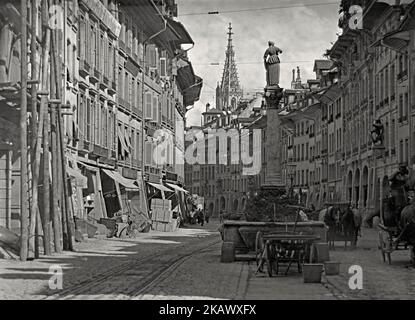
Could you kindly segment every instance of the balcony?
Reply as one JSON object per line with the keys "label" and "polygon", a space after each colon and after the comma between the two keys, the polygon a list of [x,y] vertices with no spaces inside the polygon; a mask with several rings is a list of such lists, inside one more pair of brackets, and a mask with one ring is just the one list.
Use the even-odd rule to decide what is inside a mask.
{"label": "balcony", "polygon": [[97,156],[100,157],[108,157],[108,149],[102,147],[98,145],[94,144],[93,147],[92,153]]}
{"label": "balcony", "polygon": [[91,73],[89,78],[90,82],[94,83],[94,84],[100,81],[101,75],[101,73],[95,68],[94,67],[94,71]]}
{"label": "balcony", "polygon": [[90,67],[88,63],[83,59],[82,58],[79,62],[79,74],[83,77],[87,77],[85,76],[89,75],[90,69]]}

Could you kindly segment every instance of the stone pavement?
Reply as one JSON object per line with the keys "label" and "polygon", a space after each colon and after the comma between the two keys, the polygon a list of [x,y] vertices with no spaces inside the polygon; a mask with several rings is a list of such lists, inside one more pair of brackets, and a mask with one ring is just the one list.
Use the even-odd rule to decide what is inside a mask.
{"label": "stone pavement", "polygon": [[111,277],[116,282],[114,274],[127,270],[129,266],[136,265],[138,261],[144,261],[154,256],[175,255],[180,249],[196,245],[202,245],[206,239],[218,239],[217,224],[210,223],[207,227],[201,229],[195,226],[179,230],[173,233],[152,232],[148,234],[140,234],[136,239],[108,239],[104,237],[99,237],[95,239],[89,239],[85,242],[76,244],[76,252],[65,252],[61,255],[43,256],[38,260],[25,262],[6,260],[0,260],[0,299],[42,299],[56,293],[48,289],[48,282],[50,278],[49,267],[56,264],[63,268],[63,291],[73,287],[85,286],[97,282],[102,282],[103,276]]}
{"label": "stone pavement", "polygon": [[[415,269],[409,266],[409,251],[396,251],[392,253],[392,265],[383,262],[380,252],[377,247],[378,239],[378,231],[375,229],[362,229],[363,237],[359,239],[357,249],[344,248],[339,241],[335,251],[330,251],[330,257],[332,261],[341,261],[340,276],[332,276],[327,278],[329,290],[336,294],[342,299],[371,299],[390,299],[394,300],[401,299],[415,299]],[[348,285],[349,277],[349,268],[354,265],[358,265],[362,267],[363,273],[363,290],[351,290]]]}
{"label": "stone pavement", "polygon": [[256,267],[256,263],[249,263],[249,277],[248,286],[244,298],[250,300],[333,300],[337,298],[324,286],[324,283],[318,284],[304,283],[302,275],[295,272],[296,268],[294,267],[287,276],[283,275],[277,276],[270,278],[267,273],[255,275]]}
{"label": "stone pavement", "polygon": [[[149,234],[142,234],[135,239],[108,239],[104,238],[92,239],[76,245],[77,252],[68,252],[27,262],[0,260],[0,299],[42,299],[46,298],[61,299],[175,299],[185,300],[189,299],[208,300],[214,299],[283,300],[291,299],[302,300],[365,299],[415,299],[415,270],[405,267],[409,260],[408,251],[393,252],[392,257],[394,262],[391,266],[382,262],[377,246],[377,230],[363,229],[364,236],[359,242],[357,250],[344,249],[341,243],[337,243],[336,250],[330,252],[331,260],[341,262],[341,273],[337,276],[323,277],[323,284],[304,284],[302,276],[296,272],[296,267],[292,268],[288,276],[281,276],[269,278],[267,274],[255,274],[256,262],[220,263],[221,239],[217,230],[218,224],[216,220],[203,227],[193,226],[170,233],[153,232]],[[348,288],[349,267],[356,264],[363,267],[364,290],[353,291]],[[63,290],[56,291],[48,289],[49,268],[53,263],[63,267]]]}

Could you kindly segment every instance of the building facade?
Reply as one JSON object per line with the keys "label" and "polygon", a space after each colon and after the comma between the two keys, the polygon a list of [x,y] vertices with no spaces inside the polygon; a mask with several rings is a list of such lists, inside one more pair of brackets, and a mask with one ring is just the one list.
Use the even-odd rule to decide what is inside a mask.
{"label": "building facade", "polygon": [[[69,1],[56,1],[54,9],[61,19],[62,27],[55,33],[59,35],[56,49],[62,62],[62,102],[68,110],[62,115],[65,158],[61,158],[67,171],[74,217],[95,222],[102,218],[111,218],[117,213],[139,212],[148,215],[149,200],[156,192],[158,197],[164,197],[165,181],[177,186],[184,184],[184,128],[186,108],[198,100],[203,82],[194,72],[184,46],[195,44],[186,29],[177,19],[177,5],[175,1],[129,0],[73,0]],[[11,106],[13,113],[7,112],[1,115],[2,127],[2,165],[0,169],[5,191],[1,196],[7,204],[0,213],[0,225],[19,230],[19,145],[12,133],[17,131],[18,115]],[[13,85],[20,81],[20,42],[12,41],[19,33],[19,8],[14,8],[11,2],[0,6],[2,36],[1,43],[12,45],[3,47],[0,59],[10,66],[6,69],[0,67],[0,82]],[[43,14],[52,8],[42,8],[43,1],[37,1],[36,12],[39,21],[29,21],[30,25],[37,24],[38,38],[42,39]],[[38,62],[44,49],[39,41]],[[7,106],[11,100],[7,96],[4,102]],[[10,23],[13,16],[17,23]]]}
{"label": "building facade", "polygon": [[[411,86],[413,69],[413,25],[411,14],[414,9],[414,2],[398,2],[392,5],[378,1],[364,1],[364,5],[362,29],[350,29],[346,13],[342,14],[339,23],[343,30],[337,41],[327,53],[329,60],[324,62],[317,60],[315,65],[316,79],[308,83],[315,83],[316,90],[310,90],[308,99],[315,99],[317,103],[309,104],[300,111],[291,112],[285,117],[290,119],[293,130],[293,146],[289,145],[289,134],[283,144],[294,151],[292,161],[287,161],[285,171],[294,171],[294,187],[306,189],[308,194],[304,200],[304,204],[320,207],[326,202],[345,201],[352,203],[366,216],[381,208],[383,198],[389,195],[389,179],[401,164],[412,168],[414,163],[413,152],[412,107],[414,94]],[[371,132],[375,120],[379,120],[384,127],[384,141],[382,147],[373,147]]]}

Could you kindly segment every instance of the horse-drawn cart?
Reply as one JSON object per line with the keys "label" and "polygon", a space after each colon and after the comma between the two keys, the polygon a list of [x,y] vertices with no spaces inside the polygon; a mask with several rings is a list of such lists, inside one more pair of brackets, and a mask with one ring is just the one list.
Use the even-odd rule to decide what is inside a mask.
{"label": "horse-drawn cart", "polygon": [[284,263],[288,264],[285,273],[286,276],[290,268],[293,263],[297,264],[298,272],[302,273],[302,265],[311,258],[311,246],[319,237],[312,235],[304,235],[293,232],[289,233],[272,233],[264,234],[260,231],[258,231],[256,239],[256,252],[257,272],[262,272],[264,264],[267,266],[268,275],[272,278],[274,271],[278,276],[279,272],[280,264]]}
{"label": "horse-drawn cart", "polygon": [[351,210],[349,202],[327,202],[324,209],[320,212],[319,220],[325,223],[328,228],[328,242],[330,247],[334,248],[335,241],[344,241],[346,247],[348,242],[350,242],[352,247],[356,247],[358,237],[362,222],[362,219],[358,213],[355,213]]}
{"label": "horse-drawn cart", "polygon": [[393,197],[389,198],[385,199],[383,205],[384,209],[380,216],[381,221],[378,226],[379,228],[379,238],[378,247],[381,253],[383,261],[392,264],[392,260],[391,256],[392,252],[402,250],[411,250],[412,263],[414,263],[415,254],[414,250],[415,242],[415,223],[412,212],[413,212],[413,204],[403,208],[395,207]]}
{"label": "horse-drawn cart", "polygon": [[307,260],[311,259],[311,247],[314,241],[321,239],[315,235],[305,234],[296,231],[298,222],[301,218],[300,214],[300,210],[305,210],[305,208],[298,206],[288,206],[292,208],[297,209],[297,213],[294,225],[293,230],[289,231],[287,226],[285,231],[275,232],[264,232],[258,231],[256,235],[255,248],[257,267],[257,272],[263,272],[264,263],[267,267],[268,274],[271,278],[274,273],[279,274],[280,264],[284,263],[288,264],[285,273],[286,276],[290,268],[293,263],[297,264],[298,272],[302,273],[302,266]]}

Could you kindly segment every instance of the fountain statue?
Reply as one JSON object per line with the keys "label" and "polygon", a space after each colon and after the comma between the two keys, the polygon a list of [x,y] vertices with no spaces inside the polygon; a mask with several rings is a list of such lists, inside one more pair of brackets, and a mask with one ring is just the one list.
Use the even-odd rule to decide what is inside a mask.
{"label": "fountain statue", "polygon": [[281,49],[275,46],[274,42],[270,41],[268,43],[269,46],[265,52],[264,57],[264,63],[266,71],[266,74],[267,86],[277,86],[279,85],[280,73],[280,60],[278,55],[283,52],[282,51]]}

